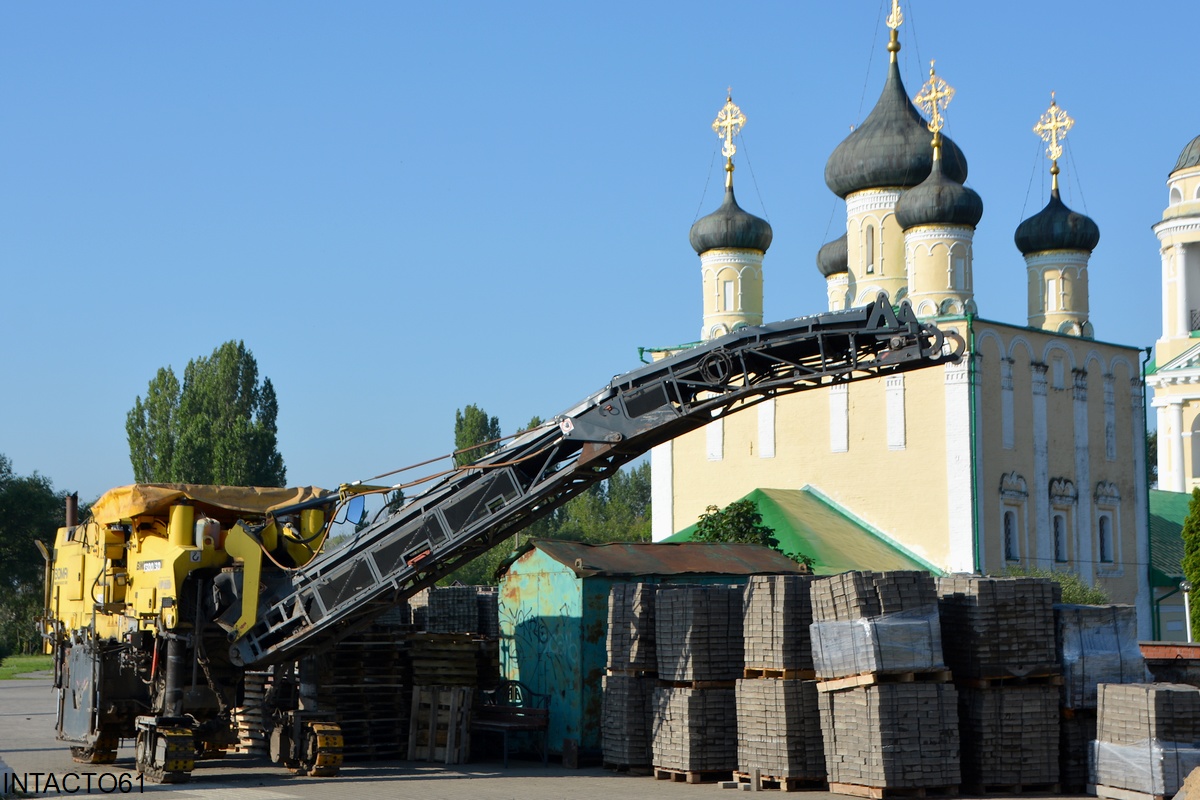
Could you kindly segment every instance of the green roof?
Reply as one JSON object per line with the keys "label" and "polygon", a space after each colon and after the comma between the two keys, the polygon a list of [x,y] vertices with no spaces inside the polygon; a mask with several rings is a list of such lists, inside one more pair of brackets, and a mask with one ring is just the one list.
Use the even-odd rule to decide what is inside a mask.
{"label": "green roof", "polygon": [[1149,493],[1150,517],[1150,545],[1151,561],[1150,580],[1154,586],[1176,586],[1183,577],[1181,563],[1185,552],[1181,535],[1183,524],[1188,514],[1192,494],[1151,489]]}
{"label": "green roof", "polygon": [[[767,526],[773,528],[781,551],[801,553],[814,558],[813,571],[819,575],[830,575],[855,570],[928,570],[936,573],[940,571],[837,506],[810,486],[799,490],[771,489],[756,489],[742,498],[753,501]],[[697,526],[693,524],[668,538],[667,542],[689,541]]]}

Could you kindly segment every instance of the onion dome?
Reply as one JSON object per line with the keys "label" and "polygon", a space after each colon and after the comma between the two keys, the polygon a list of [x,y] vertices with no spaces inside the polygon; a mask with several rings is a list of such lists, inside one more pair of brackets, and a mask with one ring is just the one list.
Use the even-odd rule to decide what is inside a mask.
{"label": "onion dome", "polygon": [[1182,151],[1172,172],[1193,167],[1200,165],[1200,136],[1196,136]]}
{"label": "onion dome", "polygon": [[983,203],[979,195],[959,182],[947,178],[943,171],[941,159],[934,159],[930,174],[921,184],[905,193],[896,204],[895,211],[897,221],[904,231],[920,225],[939,224],[967,225],[974,228],[982,217]]}
{"label": "onion dome", "polygon": [[822,246],[817,255],[817,265],[820,272],[827,278],[833,275],[848,272],[848,248],[847,235],[843,234],[842,236]]}
{"label": "onion dome", "polygon": [[[917,110],[909,100],[900,75],[898,64],[893,59],[882,94],[866,120],[841,142],[827,161],[824,181],[834,193],[843,198],[857,190],[890,187],[906,188],[918,186],[930,173],[932,161],[929,130]],[[943,169],[947,177],[961,184],[967,178],[967,161],[961,150],[949,138],[943,137],[942,146]]]}
{"label": "onion dome", "polygon": [[1050,201],[1045,208],[1019,225],[1015,233],[1015,243],[1023,255],[1052,250],[1078,250],[1090,252],[1097,246],[1100,236],[1099,228],[1093,220],[1068,208],[1061,200],[1057,186],[1052,189]]}
{"label": "onion dome", "polygon": [[690,243],[698,254],[719,248],[757,250],[765,253],[772,241],[773,234],[770,223],[741,209],[736,202],[731,180],[726,187],[724,201],[716,211],[696,221],[691,228],[689,236]]}

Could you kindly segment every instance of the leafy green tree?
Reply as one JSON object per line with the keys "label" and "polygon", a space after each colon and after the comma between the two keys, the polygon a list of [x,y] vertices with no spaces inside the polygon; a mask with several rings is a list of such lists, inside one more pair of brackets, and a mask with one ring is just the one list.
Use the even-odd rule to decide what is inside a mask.
{"label": "leafy green tree", "polygon": [[250,486],[284,486],[287,471],[277,447],[278,400],[269,377],[259,381],[257,361],[242,341],[229,341],[215,349],[211,356],[189,360],[181,386],[171,367],[161,368],[149,383],[145,400],[139,396],[127,416],[126,428],[135,480],[139,482],[174,482]]}
{"label": "leafy green tree", "polygon": [[457,466],[463,466],[475,461],[496,449],[499,445],[494,441],[501,438],[498,416],[489,417],[483,409],[473,404],[468,404],[464,409],[455,411],[455,462]]}
{"label": "leafy green tree", "polygon": [[796,562],[811,568],[814,562],[811,556],[801,553],[783,552],[773,528],[764,524],[757,507],[749,498],[731,502],[723,510],[711,504],[700,517],[693,537],[694,541],[756,544],[774,549]]}
{"label": "leafy green tree", "polygon": [[1185,519],[1181,534],[1184,542],[1184,556],[1182,560],[1182,568],[1185,580],[1195,587],[1189,593],[1189,602],[1191,615],[1193,640],[1200,640],[1200,488],[1193,488],[1188,514]]}
{"label": "leafy green tree", "polygon": [[34,618],[41,615],[44,598],[45,562],[35,543],[38,539],[51,547],[56,530],[62,523],[63,496],[55,492],[50,481],[36,472],[28,476],[20,476],[15,473],[8,458],[0,453],[0,562],[5,566],[0,581],[0,645],[15,653],[33,653],[41,643],[34,626]]}
{"label": "leafy green tree", "polygon": [[1012,576],[1046,578],[1058,583],[1062,591],[1062,602],[1066,604],[1089,605],[1104,605],[1110,602],[1106,593],[1099,587],[1089,586],[1077,572],[1055,570],[1036,567],[1010,567],[1005,571],[1005,575]]}
{"label": "leafy green tree", "polygon": [[1158,482],[1157,430],[1147,433],[1147,463],[1149,474],[1149,482],[1150,488],[1157,488]]}

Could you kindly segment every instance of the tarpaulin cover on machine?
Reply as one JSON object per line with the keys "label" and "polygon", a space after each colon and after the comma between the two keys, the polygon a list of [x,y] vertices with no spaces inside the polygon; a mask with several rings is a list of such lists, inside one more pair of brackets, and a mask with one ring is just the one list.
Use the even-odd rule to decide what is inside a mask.
{"label": "tarpaulin cover on machine", "polygon": [[186,499],[199,505],[241,513],[264,514],[273,508],[301,503],[328,495],[333,502],[338,495],[317,487],[276,488],[270,487],[238,487],[186,484],[135,484],[112,489],[100,497],[91,508],[92,517],[101,524],[114,523],[137,516],[166,513],[170,506]]}

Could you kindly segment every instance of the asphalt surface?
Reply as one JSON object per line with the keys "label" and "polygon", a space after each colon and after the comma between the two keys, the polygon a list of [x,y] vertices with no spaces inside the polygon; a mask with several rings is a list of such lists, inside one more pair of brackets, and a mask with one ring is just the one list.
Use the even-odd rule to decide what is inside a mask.
{"label": "asphalt surface", "polygon": [[[540,762],[511,759],[508,770],[498,761],[445,766],[399,760],[347,763],[337,778],[299,778],[261,759],[240,755],[198,762],[189,783],[172,785],[140,784],[134,769],[131,743],[121,748],[113,765],[82,765],[72,761],[68,746],[55,740],[53,691],[49,677],[0,681],[0,758],[19,776],[25,776],[30,797],[169,793],[180,800],[325,800],[334,797],[374,800],[413,798],[427,800],[619,800],[623,798],[680,798],[684,800],[733,800],[740,792],[713,784],[693,785],[618,774],[597,767],[569,770],[553,762],[544,768]],[[811,790],[800,795],[807,800],[827,800],[846,796]],[[58,788],[44,789],[51,778]],[[35,793],[34,773],[41,773]]]}

